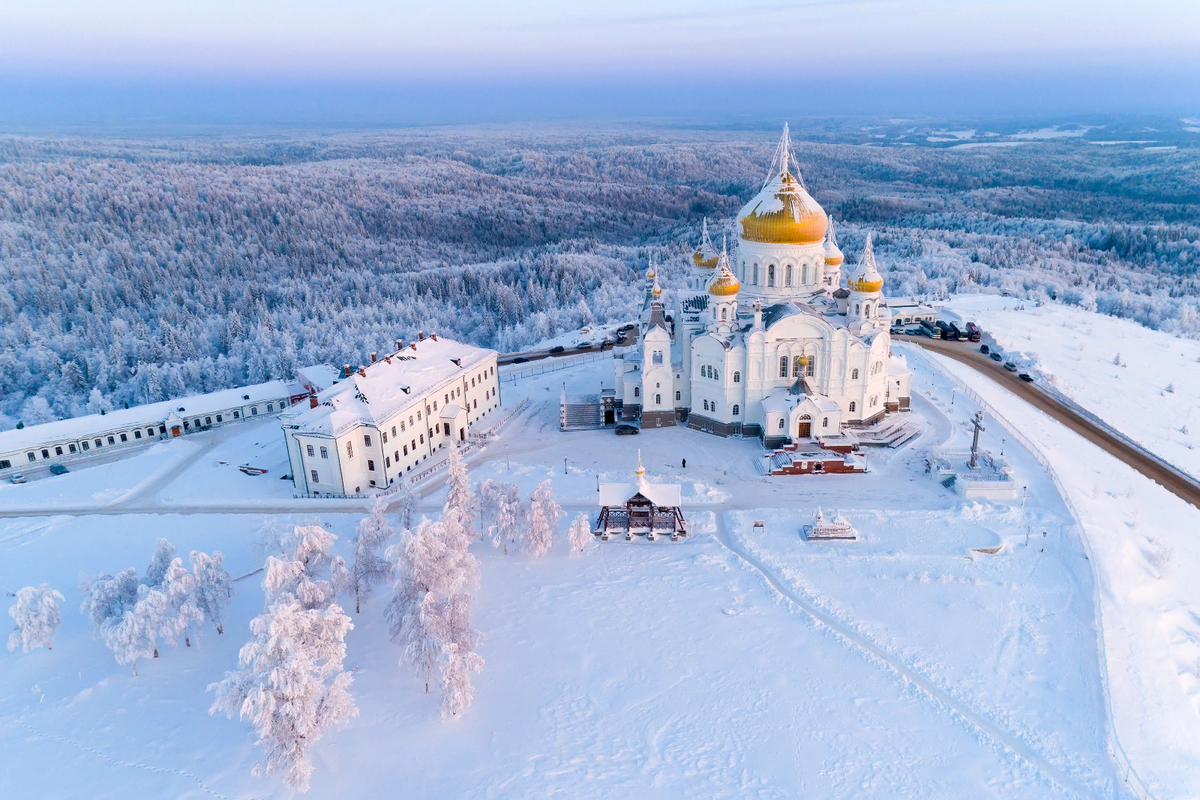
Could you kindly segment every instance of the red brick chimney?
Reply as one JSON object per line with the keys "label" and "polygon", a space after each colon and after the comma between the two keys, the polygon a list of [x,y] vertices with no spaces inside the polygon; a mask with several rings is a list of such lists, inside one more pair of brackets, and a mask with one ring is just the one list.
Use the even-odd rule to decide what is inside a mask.
{"label": "red brick chimney", "polygon": [[397,352],[403,350],[404,345],[402,337],[401,338],[396,339],[396,348]]}
{"label": "red brick chimney", "polygon": [[418,335],[418,341],[423,341],[424,339],[424,332],[419,330]]}
{"label": "red brick chimney", "polygon": [[370,355],[371,362],[372,364],[376,363],[377,359],[377,354],[373,351]]}
{"label": "red brick chimney", "polygon": [[431,337],[433,341],[438,341],[438,337],[437,337],[436,333],[431,333]]}
{"label": "red brick chimney", "polygon": [[358,374],[362,377],[366,377],[365,368],[363,367],[359,367]]}
{"label": "red brick chimney", "polygon": [[346,364],[344,366],[344,377],[347,378],[351,375],[351,369],[350,365]]}
{"label": "red brick chimney", "polygon": [[410,343],[410,348],[415,351],[416,351],[417,347],[416,346],[417,342],[412,342],[414,343]]}
{"label": "red brick chimney", "polygon": [[385,359],[386,363],[391,364],[391,356],[389,355],[385,355]]}
{"label": "red brick chimney", "polygon": [[318,399],[316,395],[312,395],[309,399],[310,399],[310,408],[315,408],[319,405]]}

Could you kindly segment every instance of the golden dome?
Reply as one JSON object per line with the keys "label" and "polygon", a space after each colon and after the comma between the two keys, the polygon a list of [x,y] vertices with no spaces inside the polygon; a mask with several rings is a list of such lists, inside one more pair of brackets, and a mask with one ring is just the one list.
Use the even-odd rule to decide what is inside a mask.
{"label": "golden dome", "polygon": [[777,178],[769,182],[739,213],[739,221],[742,227],[742,238],[746,241],[781,244],[812,244],[824,241],[828,221],[825,211],[794,177],[785,169]]}
{"label": "golden dome", "polygon": [[869,233],[865,243],[863,255],[859,263],[849,281],[849,288],[854,291],[869,293],[879,292],[883,288],[884,279],[877,270],[873,253],[873,236]]}
{"label": "golden dome", "polygon": [[718,297],[727,297],[736,296],[740,290],[740,283],[734,274],[729,270],[727,266],[723,266],[721,270],[708,285],[707,291],[710,295]]}
{"label": "golden dome", "polygon": [[695,266],[702,268],[711,269],[716,267],[719,259],[719,255],[715,250],[710,248],[707,252],[702,248],[698,248],[693,255],[693,262]]}

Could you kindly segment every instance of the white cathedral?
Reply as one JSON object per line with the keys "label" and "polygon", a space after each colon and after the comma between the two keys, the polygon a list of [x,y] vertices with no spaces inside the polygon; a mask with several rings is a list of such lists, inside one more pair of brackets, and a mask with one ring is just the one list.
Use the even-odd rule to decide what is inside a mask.
{"label": "white cathedral", "polygon": [[685,419],[688,427],[723,436],[760,436],[767,447],[837,437],[843,428],[869,425],[890,412],[909,409],[911,376],[902,357],[890,354],[890,316],[869,237],[845,289],[842,285],[843,256],[826,213],[805,188],[785,128],[768,177],[760,192],[740,212],[734,249],[717,251],[710,241],[705,222],[701,242],[694,254],[690,290],[679,295],[669,319],[653,263],[647,273],[647,290],[640,328],[640,348],[617,359],[615,399],[623,421],[640,420],[641,428],[674,425]]}

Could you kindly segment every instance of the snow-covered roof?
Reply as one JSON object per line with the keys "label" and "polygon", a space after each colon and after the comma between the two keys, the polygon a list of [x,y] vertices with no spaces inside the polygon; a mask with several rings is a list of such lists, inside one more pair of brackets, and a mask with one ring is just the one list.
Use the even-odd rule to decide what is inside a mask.
{"label": "snow-covered roof", "polygon": [[458,379],[468,377],[478,368],[497,356],[497,352],[441,337],[430,337],[411,344],[364,367],[319,393],[319,405],[290,418],[287,422],[310,433],[336,436],[356,425],[377,425],[389,420],[397,413],[423,401],[431,392]]}
{"label": "snow-covered roof", "polygon": [[341,377],[341,372],[330,364],[320,364],[297,369],[296,376],[301,385],[310,386],[317,391],[321,391],[333,385]]}
{"label": "snow-covered roof", "polygon": [[452,403],[443,407],[440,413],[440,417],[444,419],[455,419],[462,410],[460,405]]}
{"label": "snow-covered roof", "polygon": [[287,383],[277,380],[245,387],[228,389],[201,395],[195,395],[112,411],[105,414],[94,414],[0,432],[0,452],[14,452],[49,443],[74,440],[115,431],[124,431],[163,424],[172,413],[187,417],[208,414],[257,403],[284,399],[290,396]]}
{"label": "snow-covered roof", "polygon": [[789,414],[793,408],[809,402],[817,412],[826,413],[840,411],[840,406],[834,401],[826,396],[818,394],[792,394],[790,389],[776,390],[761,401],[763,411]]}
{"label": "snow-covered roof", "polygon": [[601,506],[622,506],[630,499],[639,493],[658,507],[677,507],[681,505],[681,484],[660,484],[644,483],[640,485],[636,483],[601,483],[600,488],[600,498],[599,502]]}

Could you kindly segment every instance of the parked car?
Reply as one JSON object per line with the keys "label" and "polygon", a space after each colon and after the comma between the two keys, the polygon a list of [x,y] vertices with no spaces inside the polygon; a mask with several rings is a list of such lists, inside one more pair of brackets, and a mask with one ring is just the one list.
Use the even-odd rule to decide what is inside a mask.
{"label": "parked car", "polygon": [[557,345],[549,349],[549,353],[554,354],[561,353],[565,351],[565,347],[561,345]]}
{"label": "parked car", "polygon": [[26,483],[26,478],[22,473],[18,473],[10,476],[10,483],[15,484],[21,484]]}
{"label": "parked car", "polygon": [[511,363],[517,364],[521,363],[525,363],[529,360],[524,357],[516,357]]}
{"label": "parked car", "polygon": [[625,423],[621,424],[618,424],[615,429],[616,435],[637,435],[640,431],[636,425]]}
{"label": "parked car", "polygon": [[57,463],[52,463],[49,468],[50,473],[54,475],[60,475],[65,474],[69,471],[64,465]]}
{"label": "parked car", "polygon": [[983,344],[980,348],[980,352],[985,355],[989,354],[990,350],[989,345]]}
{"label": "parked car", "polygon": [[591,342],[580,342],[575,345],[576,350],[583,350],[592,349],[595,345]]}
{"label": "parked car", "polygon": [[1004,369],[1010,372],[1017,372],[1017,367],[1014,363],[1010,362],[1004,362]]}
{"label": "parked car", "polygon": [[982,332],[980,328],[973,322],[966,322],[966,328],[969,340],[970,342],[978,342],[981,340]]}
{"label": "parked car", "polygon": [[1021,373],[1017,376],[1024,381],[1031,383],[1034,382],[1033,377],[1027,373]]}
{"label": "parked car", "polygon": [[931,338],[935,338],[936,334],[929,329],[923,326],[910,330],[913,335],[921,336]]}

